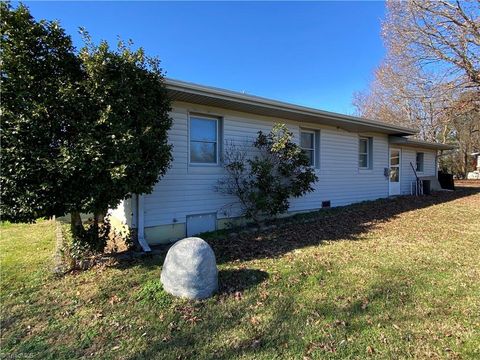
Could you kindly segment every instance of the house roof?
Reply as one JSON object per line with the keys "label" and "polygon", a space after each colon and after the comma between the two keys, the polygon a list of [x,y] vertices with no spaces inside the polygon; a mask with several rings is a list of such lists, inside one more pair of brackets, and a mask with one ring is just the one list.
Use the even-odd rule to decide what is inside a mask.
{"label": "house roof", "polygon": [[437,143],[418,140],[411,139],[402,137],[391,136],[389,139],[389,143],[392,144],[396,144],[409,147],[418,147],[436,150],[450,150],[455,148],[454,146],[446,144]]}
{"label": "house roof", "polygon": [[284,102],[227,90],[171,79],[165,79],[167,89],[170,96],[174,101],[180,101],[217,107],[260,115],[289,119],[305,123],[331,125],[352,132],[374,132],[400,136],[413,135],[418,132],[414,129],[393,125],[379,121],[325,111],[317,109]]}

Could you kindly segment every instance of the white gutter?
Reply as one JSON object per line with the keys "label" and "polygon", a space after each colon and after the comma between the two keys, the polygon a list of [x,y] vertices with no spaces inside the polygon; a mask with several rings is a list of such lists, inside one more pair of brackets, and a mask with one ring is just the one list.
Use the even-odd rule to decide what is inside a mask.
{"label": "white gutter", "polygon": [[144,252],[150,252],[151,250],[145,238],[144,227],[144,196],[140,194],[138,195],[137,196],[137,235],[138,241]]}

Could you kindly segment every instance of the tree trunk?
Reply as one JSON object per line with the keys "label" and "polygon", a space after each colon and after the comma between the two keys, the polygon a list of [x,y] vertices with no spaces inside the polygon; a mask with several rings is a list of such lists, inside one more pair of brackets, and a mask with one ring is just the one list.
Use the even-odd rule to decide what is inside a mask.
{"label": "tree trunk", "polygon": [[95,211],[94,216],[94,220],[97,225],[101,225],[103,224],[106,213],[106,211],[98,210],[99,211]]}
{"label": "tree trunk", "polygon": [[446,144],[447,140],[448,127],[449,126],[445,125],[443,130],[442,143],[445,144]]}
{"label": "tree trunk", "polygon": [[105,216],[106,215],[106,211],[100,210],[96,210],[94,213],[94,221],[93,225],[94,229],[94,232],[97,242],[100,235],[100,230],[103,225]]}
{"label": "tree trunk", "polygon": [[82,221],[80,214],[80,212],[74,211],[76,212],[71,212],[70,217],[71,215],[71,230],[72,234],[74,237],[78,237],[82,235],[84,231],[84,229]]}

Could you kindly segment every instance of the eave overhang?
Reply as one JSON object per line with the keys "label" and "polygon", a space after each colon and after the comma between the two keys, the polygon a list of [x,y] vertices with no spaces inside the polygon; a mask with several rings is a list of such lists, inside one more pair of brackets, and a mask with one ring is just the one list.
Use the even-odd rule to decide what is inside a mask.
{"label": "eave overhang", "polygon": [[423,148],[435,150],[451,150],[455,148],[455,147],[451,145],[425,141],[417,140],[407,138],[392,136],[388,139],[390,144],[399,145],[408,147]]}
{"label": "eave overhang", "polygon": [[319,124],[331,126],[343,129],[347,131],[361,133],[373,132],[399,136],[415,135],[417,131],[409,128],[397,126],[373,120],[330,112],[269,99],[221,89],[170,79],[165,79],[166,85],[170,98],[175,101],[198,104],[254,114],[292,120],[307,124]]}

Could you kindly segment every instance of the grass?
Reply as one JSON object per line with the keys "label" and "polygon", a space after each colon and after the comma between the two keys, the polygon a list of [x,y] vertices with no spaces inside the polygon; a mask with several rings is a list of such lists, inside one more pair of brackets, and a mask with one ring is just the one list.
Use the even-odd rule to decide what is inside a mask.
{"label": "grass", "polygon": [[31,225],[4,224],[1,228],[1,351],[3,355],[43,359],[68,359],[81,357],[134,359],[141,358],[173,359],[186,358],[284,359],[347,358],[480,358],[480,188],[470,187],[455,192],[417,199],[401,198],[367,203],[319,213],[313,216],[297,218],[295,223],[272,230],[265,234],[239,234],[234,237],[209,239],[218,257],[221,287],[219,293],[209,300],[194,302],[174,298],[164,292],[159,282],[163,254],[57,278],[52,275],[54,244],[54,225],[46,221]]}

